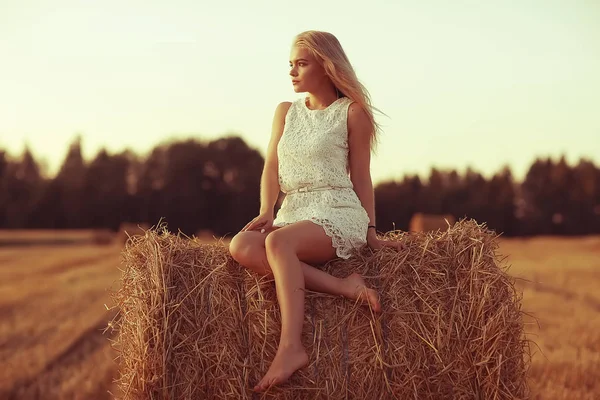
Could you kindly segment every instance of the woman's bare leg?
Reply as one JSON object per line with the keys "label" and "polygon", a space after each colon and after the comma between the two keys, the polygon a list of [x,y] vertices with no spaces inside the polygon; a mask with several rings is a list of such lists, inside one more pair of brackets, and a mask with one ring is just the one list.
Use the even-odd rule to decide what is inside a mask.
{"label": "woman's bare leg", "polygon": [[[301,221],[285,227],[268,235],[265,242],[268,262],[275,280],[276,290],[282,318],[282,326],[279,346],[275,357],[267,372],[253,390],[258,391],[263,391],[274,385],[284,382],[298,369],[308,364],[308,357],[301,341],[302,330],[304,319],[304,295],[305,279],[302,263],[299,258],[312,260],[319,263],[328,261],[336,256],[331,240],[325,233],[322,227],[309,221]],[[333,291],[331,287],[321,281],[316,286]],[[330,274],[328,278],[322,277],[326,281],[330,281]],[[353,279],[341,280],[351,283]],[[348,294],[350,290],[340,289]]]}
{"label": "woman's bare leg", "polygon": [[270,234],[266,240],[267,256],[275,281],[278,302],[280,308],[282,325],[278,349],[274,359],[265,375],[253,389],[259,392],[285,381],[298,369],[306,365],[309,360],[301,340],[304,317],[305,284],[302,266],[295,249],[290,242],[286,243],[286,238],[292,236],[290,229]]}
{"label": "woman's bare leg", "polygon": [[[306,288],[311,291],[342,296],[352,300],[360,300],[369,304],[376,313],[381,310],[378,293],[374,290],[367,288],[363,279],[359,274],[354,273],[345,278],[337,278],[301,260],[301,264]],[[256,231],[248,231],[239,233],[232,240],[230,244],[230,252],[234,259],[243,266],[261,275],[273,275],[267,258],[265,240],[268,235],[279,228],[274,227],[263,233]],[[311,262],[320,263],[313,259],[306,259]]]}

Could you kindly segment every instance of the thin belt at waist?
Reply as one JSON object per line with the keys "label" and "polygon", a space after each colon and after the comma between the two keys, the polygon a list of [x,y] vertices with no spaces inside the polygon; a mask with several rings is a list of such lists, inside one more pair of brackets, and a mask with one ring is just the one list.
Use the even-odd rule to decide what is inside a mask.
{"label": "thin belt at waist", "polygon": [[320,186],[316,187],[306,186],[305,187],[301,187],[297,189],[289,190],[291,191],[286,192],[286,195],[291,194],[302,192],[309,192],[316,191],[331,190],[346,189],[350,189],[350,187],[338,186]]}

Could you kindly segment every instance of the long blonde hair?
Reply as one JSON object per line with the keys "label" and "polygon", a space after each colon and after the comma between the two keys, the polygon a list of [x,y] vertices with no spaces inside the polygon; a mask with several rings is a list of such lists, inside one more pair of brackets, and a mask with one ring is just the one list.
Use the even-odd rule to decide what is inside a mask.
{"label": "long blonde hair", "polygon": [[375,120],[373,110],[383,113],[372,105],[370,94],[364,85],[359,81],[353,68],[338,39],[332,34],[328,32],[309,30],[294,36],[293,45],[305,47],[310,51],[320,65],[322,65],[330,79],[341,96],[344,96],[359,104],[365,111],[372,125],[370,145],[372,151],[376,148],[378,134],[381,130],[381,126]]}

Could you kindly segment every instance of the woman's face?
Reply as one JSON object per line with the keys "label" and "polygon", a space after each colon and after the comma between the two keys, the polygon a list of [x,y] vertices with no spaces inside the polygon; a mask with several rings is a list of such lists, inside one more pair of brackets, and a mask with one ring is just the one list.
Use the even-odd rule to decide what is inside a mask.
{"label": "woman's face", "polygon": [[324,69],[317,61],[306,47],[300,46],[293,46],[291,50],[290,59],[290,75],[295,93],[296,92],[312,92],[326,83],[329,79]]}

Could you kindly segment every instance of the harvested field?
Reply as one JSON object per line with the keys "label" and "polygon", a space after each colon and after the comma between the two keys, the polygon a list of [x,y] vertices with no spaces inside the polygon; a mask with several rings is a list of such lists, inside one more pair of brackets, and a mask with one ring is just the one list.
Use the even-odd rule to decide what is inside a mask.
{"label": "harvested field", "polygon": [[[109,345],[109,331],[103,334],[103,329],[112,317],[103,304],[111,304],[107,288],[113,288],[120,276],[120,247],[86,244],[54,245],[33,243],[26,246],[0,246],[0,361],[4,367],[0,370],[0,398],[15,399],[111,399],[109,392],[115,390],[112,380],[118,375],[114,359],[116,355]],[[532,348],[533,356],[529,381],[533,399],[595,399],[600,398],[600,285],[600,236],[579,238],[563,238],[543,237],[527,239],[501,239],[499,251],[507,256],[511,274],[524,279],[516,281],[523,294],[523,309],[535,316],[526,318],[526,329],[539,346]],[[67,238],[61,238],[62,232],[34,232],[32,238],[38,241],[40,237],[57,237],[62,239],[93,238],[93,232],[67,233]],[[0,239],[11,238],[12,232],[1,231]],[[27,231],[17,235],[22,242],[28,240]]]}

